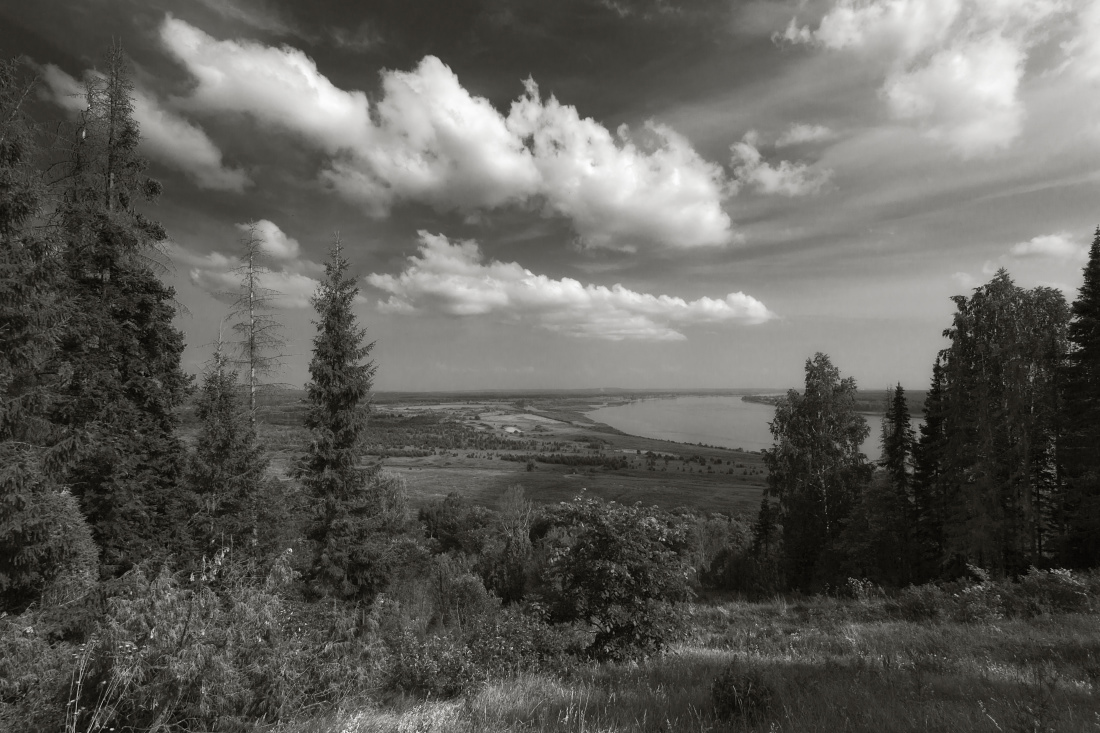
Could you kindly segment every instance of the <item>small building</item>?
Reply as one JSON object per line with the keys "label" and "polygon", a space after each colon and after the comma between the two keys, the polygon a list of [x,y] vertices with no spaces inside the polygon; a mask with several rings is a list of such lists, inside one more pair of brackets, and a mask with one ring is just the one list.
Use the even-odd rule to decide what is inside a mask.
{"label": "small building", "polygon": [[515,434],[521,434],[524,432],[518,428],[514,426],[507,426],[503,428],[506,433]]}

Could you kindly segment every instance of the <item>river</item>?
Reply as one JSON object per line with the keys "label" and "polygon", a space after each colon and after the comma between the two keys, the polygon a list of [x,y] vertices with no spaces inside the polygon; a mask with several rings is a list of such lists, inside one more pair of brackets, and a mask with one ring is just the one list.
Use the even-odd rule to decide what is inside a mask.
{"label": "river", "polygon": [[[774,416],[774,407],[764,404],[744,401],[738,396],[685,396],[681,397],[646,399],[624,404],[605,407],[586,413],[587,417],[632,435],[688,443],[697,443],[753,451],[772,447],[773,441],[768,425]],[[873,461],[880,457],[881,414],[864,414],[872,431],[863,445],[863,452]],[[919,419],[913,419],[914,432],[918,429]]]}

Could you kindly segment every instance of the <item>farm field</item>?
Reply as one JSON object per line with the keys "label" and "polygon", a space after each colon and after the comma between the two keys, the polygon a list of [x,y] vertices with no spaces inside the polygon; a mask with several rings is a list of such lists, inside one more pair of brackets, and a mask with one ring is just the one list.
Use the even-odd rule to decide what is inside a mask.
{"label": "farm field", "polygon": [[[567,500],[583,491],[606,500],[732,514],[755,512],[767,479],[760,453],[685,444],[628,435],[585,417],[584,412],[631,397],[555,395],[551,397],[505,396],[382,395],[376,397],[368,431],[368,459],[405,478],[411,505],[417,507],[455,492],[478,504],[493,507],[509,486],[522,485],[526,497],[539,504]],[[260,402],[258,421],[259,437],[272,456],[272,472],[285,479],[305,442],[303,393],[291,389],[267,393]],[[185,431],[194,421],[184,414]]]}

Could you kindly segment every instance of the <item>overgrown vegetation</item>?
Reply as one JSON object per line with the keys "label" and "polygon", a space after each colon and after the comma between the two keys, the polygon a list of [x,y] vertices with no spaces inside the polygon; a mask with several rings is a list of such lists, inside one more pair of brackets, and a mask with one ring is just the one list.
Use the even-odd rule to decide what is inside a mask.
{"label": "overgrown vegetation", "polygon": [[[370,415],[373,347],[351,309],[357,293],[338,239],[313,302],[317,317],[301,445],[292,431],[278,448],[296,453],[292,481],[274,481],[237,373],[217,350],[196,395],[194,440],[181,441],[177,409],[192,388],[181,369],[182,335],[173,326],[173,292],[159,281],[150,255],[167,234],[141,211],[161,190],[143,171],[126,58],[113,46],[100,76],[88,77],[87,110],[52,143],[25,113],[35,83],[16,62],[0,67],[0,598],[0,729],[18,731],[386,730],[405,727],[420,730],[1091,730],[1100,716],[1100,579],[1095,575],[1100,482],[1095,444],[1100,415],[1100,229],[1072,311],[1054,290],[1019,290],[1003,271],[969,298],[961,297],[925,403],[926,424],[916,440],[901,385],[888,395],[880,467],[858,452],[869,429],[858,412],[854,386],[820,353],[806,363],[806,388],[779,401],[767,463],[769,489],[755,518],[605,501],[577,492],[571,500],[537,505],[516,485],[487,507],[454,493],[411,512],[404,479],[367,458],[399,452],[490,451],[535,470],[538,463],[609,469],[711,473],[751,469],[702,450],[689,456],[609,452],[607,441],[509,438],[438,415]],[[694,598],[725,592],[741,598],[691,605]]]}

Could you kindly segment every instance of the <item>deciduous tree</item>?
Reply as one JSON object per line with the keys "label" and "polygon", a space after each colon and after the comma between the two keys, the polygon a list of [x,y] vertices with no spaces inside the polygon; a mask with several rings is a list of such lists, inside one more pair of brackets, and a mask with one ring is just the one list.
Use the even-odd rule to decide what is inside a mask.
{"label": "deciduous tree", "polygon": [[817,568],[826,550],[838,539],[851,510],[870,478],[872,467],[860,449],[869,432],[866,421],[855,409],[856,384],[853,378],[843,378],[825,354],[819,353],[806,362],[805,391],[801,394],[792,389],[779,404],[770,427],[775,446],[763,453],[768,470],[769,493],[778,500],[788,583],[797,588],[809,588],[826,576],[829,568]]}

